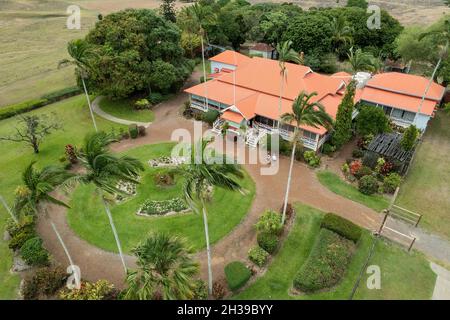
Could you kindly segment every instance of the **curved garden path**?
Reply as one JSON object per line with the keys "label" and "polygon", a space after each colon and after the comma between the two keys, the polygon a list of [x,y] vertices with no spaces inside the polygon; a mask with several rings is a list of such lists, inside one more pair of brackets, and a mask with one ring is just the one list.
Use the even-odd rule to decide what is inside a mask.
{"label": "curved garden path", "polygon": [[[242,260],[247,258],[247,252],[256,242],[256,235],[253,226],[262,212],[268,208],[279,209],[282,204],[288,169],[289,159],[282,156],[279,160],[279,169],[277,175],[260,175],[260,169],[263,164],[243,165],[256,183],[256,195],[250,210],[240,223],[226,236],[212,246],[213,268],[214,278],[223,277],[223,269],[225,264],[237,259]],[[123,287],[124,273],[118,254],[107,252],[88,243],[79,237],[68,225],[66,211],[63,207],[48,205],[48,213],[41,218],[38,224],[38,230],[44,240],[46,246],[56,260],[64,265],[68,265],[68,261],[50,225],[50,221],[54,222],[68,248],[74,262],[81,270],[82,277],[88,280],[106,279],[112,282],[118,287]],[[375,230],[382,217],[374,211],[364,206],[334,194],[319,183],[313,170],[300,163],[295,162],[290,197],[290,202],[300,201],[320,209],[326,212],[334,212],[368,229]],[[154,109],[156,119],[147,130],[147,135],[134,140],[124,140],[111,146],[114,151],[122,151],[141,145],[169,141],[173,130],[183,128],[193,132],[193,122],[182,117],[179,110],[187,97],[183,92],[171,100],[161,104]],[[201,275],[205,280],[207,276],[205,260],[206,254],[204,250],[196,254],[201,266]],[[134,259],[128,255],[126,259],[129,267],[134,266]]]}

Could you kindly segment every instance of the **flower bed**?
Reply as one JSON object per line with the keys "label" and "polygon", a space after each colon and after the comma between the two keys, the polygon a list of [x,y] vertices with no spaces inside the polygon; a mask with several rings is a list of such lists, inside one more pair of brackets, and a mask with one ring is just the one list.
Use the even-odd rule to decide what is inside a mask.
{"label": "flower bed", "polygon": [[154,159],[149,159],[148,163],[150,167],[162,167],[177,166],[186,162],[186,158],[182,157],[170,157],[165,156]]}
{"label": "flower bed", "polygon": [[179,198],[174,198],[172,199],[159,201],[155,200],[146,200],[139,210],[137,214],[140,215],[150,216],[155,215],[166,215],[181,212],[188,211],[189,209],[187,205],[183,199]]}
{"label": "flower bed", "polygon": [[116,186],[116,188],[125,193],[125,195],[123,194],[117,193],[115,196],[116,201],[120,202],[131,196],[137,195],[136,194],[136,184],[131,182],[125,181],[119,181]]}

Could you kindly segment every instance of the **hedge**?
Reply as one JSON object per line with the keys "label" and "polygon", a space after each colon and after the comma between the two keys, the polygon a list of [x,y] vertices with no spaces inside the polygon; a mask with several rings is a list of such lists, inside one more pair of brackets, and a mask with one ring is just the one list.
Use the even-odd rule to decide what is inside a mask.
{"label": "hedge", "polygon": [[278,236],[274,234],[265,232],[259,232],[257,236],[257,241],[259,246],[263,249],[270,254],[273,254],[276,250],[277,249],[279,240],[278,241]]}
{"label": "hedge", "polygon": [[42,107],[47,105],[78,94],[82,91],[77,87],[70,87],[45,95],[38,99],[34,99],[15,104],[5,106],[0,108],[0,120],[1,120],[23,113]]}
{"label": "hedge", "polygon": [[350,240],[356,243],[360,239],[362,231],[361,228],[350,221],[332,213],[327,213],[323,218],[321,222],[321,228],[324,228],[333,231],[338,234],[345,238]]}
{"label": "hedge", "polygon": [[319,290],[333,287],[341,280],[345,273],[352,256],[353,251],[355,246],[353,242],[342,237],[338,234],[326,229],[321,229],[317,239],[307,260],[294,279],[294,287],[304,292],[309,293]]}
{"label": "hedge", "polygon": [[225,270],[224,268],[227,283],[231,291],[235,291],[244,286],[251,276],[251,272],[243,263],[238,261],[234,261],[225,266]]}

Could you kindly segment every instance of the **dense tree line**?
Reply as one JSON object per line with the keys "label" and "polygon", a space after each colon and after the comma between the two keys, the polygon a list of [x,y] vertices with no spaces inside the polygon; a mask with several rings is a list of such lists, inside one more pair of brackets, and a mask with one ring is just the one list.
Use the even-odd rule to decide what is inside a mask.
{"label": "dense tree line", "polygon": [[[381,28],[370,30],[367,26],[367,20],[371,16],[360,2],[339,8],[312,8],[306,11],[294,4],[286,3],[279,4],[271,3],[264,3],[252,5],[243,0],[201,0],[196,3],[201,10],[203,18],[202,23],[208,43],[212,44],[237,49],[247,40],[267,43],[275,47],[278,43],[289,40],[293,42],[293,49],[299,52],[304,51],[306,64],[319,68],[329,60],[331,54],[337,54],[338,58],[342,60],[346,59],[348,50],[352,47],[359,48],[375,57],[386,58],[395,56],[395,50],[394,41],[401,32],[403,28],[399,22],[385,11],[381,10]],[[189,13],[189,8],[184,8],[178,13],[177,24],[183,30],[184,38],[193,38],[196,21]],[[199,50],[197,43],[197,48],[188,48],[186,43],[183,47],[187,51],[194,52]]]}

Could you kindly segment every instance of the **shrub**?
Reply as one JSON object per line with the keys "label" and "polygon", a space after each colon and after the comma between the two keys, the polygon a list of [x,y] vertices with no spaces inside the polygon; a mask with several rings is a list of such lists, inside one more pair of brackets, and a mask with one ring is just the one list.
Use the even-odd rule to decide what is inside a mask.
{"label": "shrub", "polygon": [[358,171],[362,168],[362,161],[358,159],[351,162],[349,166],[350,172],[352,175],[356,175]]}
{"label": "shrub", "polygon": [[281,220],[281,215],[275,211],[269,210],[259,217],[258,221],[255,226],[257,230],[261,233],[267,233],[278,234],[281,232],[283,225],[282,227]]}
{"label": "shrub", "polygon": [[200,279],[195,281],[194,294],[193,300],[206,300],[208,297],[208,289],[206,283],[202,280]]}
{"label": "shrub", "polygon": [[305,292],[311,292],[335,286],[341,279],[344,275],[351,258],[354,246],[352,242],[327,229],[321,229],[317,239],[307,260],[299,271],[294,280],[294,287]]}
{"label": "shrub", "polygon": [[347,176],[349,174],[350,170],[350,168],[348,164],[346,163],[344,163],[341,168],[342,171],[345,176]]}
{"label": "shrub", "polygon": [[251,272],[242,262],[238,261],[234,261],[225,266],[225,274],[227,283],[229,288],[233,291],[237,290],[243,286],[244,286],[251,276]]}
{"label": "shrub", "polygon": [[356,128],[357,132],[361,135],[366,135],[371,134],[375,135],[381,133],[390,131],[389,120],[382,109],[375,106],[368,105],[364,105],[360,107],[360,111],[356,119]]}
{"label": "shrub", "polygon": [[25,262],[29,265],[36,266],[40,266],[47,265],[49,261],[49,254],[47,250],[42,246],[42,240],[38,237],[34,237],[27,240],[20,249],[20,253]]}
{"label": "shrub", "polygon": [[163,170],[161,171],[156,173],[154,179],[156,185],[161,186],[169,186],[174,185],[175,181],[174,173],[172,171],[168,170]]}
{"label": "shrub", "polygon": [[263,249],[258,246],[251,248],[248,253],[248,256],[249,260],[256,264],[256,265],[260,267],[264,266],[267,261],[267,259],[269,255],[270,254]]}
{"label": "shrub", "polygon": [[24,279],[24,283],[21,290],[21,294],[25,300],[36,299],[43,295],[48,297],[56,294],[59,289],[63,286],[68,275],[63,268],[59,267],[44,267],[36,271],[34,275],[29,276]]}
{"label": "shrub", "polygon": [[78,160],[75,147],[73,145],[69,144],[68,143],[65,147],[65,153],[67,160],[68,160],[73,164],[77,163],[78,161]]}
{"label": "shrub", "polygon": [[134,104],[135,109],[139,110],[148,109],[150,106],[150,102],[146,99],[138,99]]}
{"label": "shrub", "polygon": [[213,109],[207,109],[209,110],[202,115],[202,120],[210,125],[214,125],[213,124],[219,116],[220,115],[218,111]]}
{"label": "shrub", "polygon": [[9,243],[9,248],[13,250],[17,250],[21,248],[25,243],[27,241],[30,239],[35,237],[36,235],[35,231],[33,226],[28,225],[21,228],[14,234],[13,234],[11,239]]}
{"label": "shrub", "polygon": [[65,289],[61,291],[59,295],[62,300],[109,300],[114,294],[114,285],[105,280],[99,280],[95,283],[89,282],[82,282],[80,289]]}
{"label": "shrub", "polygon": [[355,158],[362,158],[364,154],[364,151],[363,150],[358,148],[359,149],[354,149],[352,152],[352,156]]}
{"label": "shrub", "polygon": [[373,172],[371,168],[363,165],[358,171],[354,174],[356,178],[360,179],[362,177],[367,175],[371,175]]}
{"label": "shrub", "polygon": [[215,281],[213,284],[212,293],[212,297],[213,295],[214,299],[219,300],[223,299],[226,293],[224,282],[223,280],[218,280],[220,281]]}
{"label": "shrub", "polygon": [[332,213],[327,213],[322,219],[321,224],[321,228],[325,228],[338,234],[345,238],[350,240],[356,243],[360,239],[362,230],[361,228],[350,221]]}
{"label": "shrub", "polygon": [[403,134],[400,143],[401,147],[406,151],[408,151],[412,150],[415,144],[419,134],[419,131],[415,125],[410,125]]}
{"label": "shrub", "polygon": [[378,182],[376,178],[370,175],[366,175],[361,178],[358,183],[358,188],[360,192],[364,194],[369,195],[376,193],[378,189]]}
{"label": "shrub", "polygon": [[305,151],[303,156],[307,164],[312,167],[318,167],[320,164],[320,157],[313,151]]}
{"label": "shrub", "polygon": [[358,148],[365,150],[373,139],[374,137],[374,135],[372,134],[368,134],[358,139],[357,144]]}
{"label": "shrub", "polygon": [[384,178],[383,183],[383,191],[387,193],[394,193],[397,187],[399,187],[401,182],[401,177],[399,174],[395,173],[390,173]]}
{"label": "shrub", "polygon": [[336,151],[336,147],[332,145],[329,143],[324,143],[322,150],[322,153],[326,155],[330,155],[334,153]]}
{"label": "shrub", "polygon": [[362,161],[363,165],[367,166],[371,168],[376,168],[377,163],[379,158],[379,156],[377,153],[373,152],[365,152]]}
{"label": "shrub", "polygon": [[129,130],[130,137],[133,139],[136,139],[138,137],[139,131],[138,133],[138,128],[136,124],[130,124],[128,128]]}
{"label": "shrub", "polygon": [[278,244],[278,238],[276,234],[263,232],[262,233],[258,233],[257,238],[258,245],[263,249],[270,254],[274,253],[277,248]]}
{"label": "shrub", "polygon": [[146,130],[145,126],[138,126],[138,135],[141,136],[145,136],[146,134]]}
{"label": "shrub", "polygon": [[152,92],[148,97],[148,101],[151,105],[155,105],[162,102],[164,99],[163,95],[161,93],[157,92]]}
{"label": "shrub", "polygon": [[388,161],[387,161],[380,167],[379,172],[380,174],[385,175],[389,174],[390,172],[394,170],[394,164],[392,162]]}

